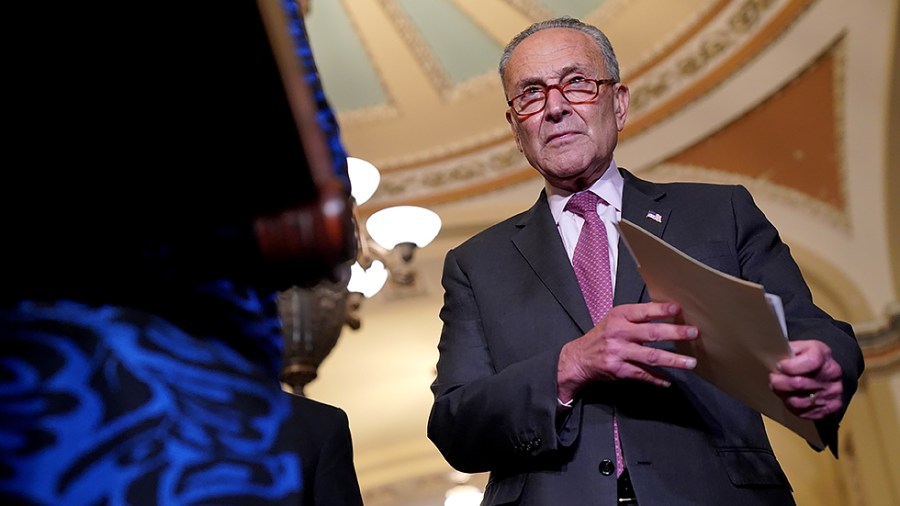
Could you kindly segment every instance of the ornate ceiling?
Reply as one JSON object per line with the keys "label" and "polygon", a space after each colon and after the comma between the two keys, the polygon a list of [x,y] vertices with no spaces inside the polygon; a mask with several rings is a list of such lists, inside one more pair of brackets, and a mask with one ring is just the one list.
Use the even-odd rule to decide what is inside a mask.
{"label": "ornate ceiling", "polygon": [[[799,260],[820,306],[853,323],[867,341],[868,355],[878,367],[892,367],[897,361],[896,318],[900,278],[900,205],[892,195],[900,194],[900,62],[898,58],[898,0],[855,2],[833,0],[315,0],[306,19],[311,42],[328,99],[337,111],[347,152],[378,165],[384,177],[377,193],[361,210],[364,216],[384,206],[407,202],[438,210],[445,227],[434,244],[416,253],[423,287],[416,297],[380,295],[363,303],[361,331],[347,331],[307,392],[312,397],[344,407],[350,415],[361,481],[373,505],[432,504],[403,499],[446,486],[446,466],[424,435],[440,321],[440,266],[446,251],[476,231],[531,205],[542,184],[517,150],[504,116],[506,106],[495,68],[505,42],[533,21],[567,13],[602,27],[616,47],[624,80],[632,91],[632,106],[616,155],[617,163],[648,179],[743,183],[781,232]],[[824,492],[808,490],[811,505]],[[899,380],[893,394],[900,407]]]}

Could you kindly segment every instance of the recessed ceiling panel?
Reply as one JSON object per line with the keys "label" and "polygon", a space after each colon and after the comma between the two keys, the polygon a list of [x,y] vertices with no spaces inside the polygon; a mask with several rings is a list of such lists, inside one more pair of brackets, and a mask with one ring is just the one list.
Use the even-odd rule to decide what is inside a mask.
{"label": "recessed ceiling panel", "polygon": [[340,2],[336,0],[316,1],[312,6],[305,23],[318,70],[330,104],[336,110],[360,109],[385,103],[387,99],[370,59]]}
{"label": "recessed ceiling panel", "polygon": [[434,0],[426,2],[419,0],[395,0],[405,12],[421,38],[427,44],[430,51],[440,64],[452,84],[457,84],[478,76],[495,67],[503,48],[500,46],[466,15],[459,10],[454,3],[448,0]]}

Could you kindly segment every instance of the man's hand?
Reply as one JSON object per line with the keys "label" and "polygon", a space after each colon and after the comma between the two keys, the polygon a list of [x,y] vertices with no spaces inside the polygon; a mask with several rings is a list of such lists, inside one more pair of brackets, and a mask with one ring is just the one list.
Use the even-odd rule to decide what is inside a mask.
{"label": "man's hand", "polygon": [[670,367],[682,369],[693,369],[696,365],[696,358],[642,345],[660,341],[689,341],[697,338],[698,330],[694,326],[669,323],[657,323],[653,321],[677,317],[681,310],[678,304],[651,302],[616,306],[611,309],[607,316],[585,335],[564,345],[561,351],[558,368],[558,397],[564,402],[572,399],[580,388],[593,382],[626,379],[643,381],[663,387],[669,387],[670,381],[648,367]]}
{"label": "man's hand", "polygon": [[805,340],[790,342],[794,356],[781,360],[777,365],[777,371],[770,373],[769,379],[772,390],[782,399],[789,411],[801,418],[812,420],[819,420],[840,410],[843,403],[842,399],[843,387],[841,380],[842,368],[833,358],[831,350],[825,343],[815,340]]}

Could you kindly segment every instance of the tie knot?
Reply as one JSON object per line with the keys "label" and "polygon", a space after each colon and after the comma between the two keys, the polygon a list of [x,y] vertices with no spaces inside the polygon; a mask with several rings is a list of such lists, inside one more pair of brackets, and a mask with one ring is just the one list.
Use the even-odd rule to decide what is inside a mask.
{"label": "tie knot", "polygon": [[597,206],[599,202],[605,203],[605,200],[590,191],[584,191],[575,194],[570,198],[565,207],[565,209],[583,217],[590,213],[596,214],[597,210]]}

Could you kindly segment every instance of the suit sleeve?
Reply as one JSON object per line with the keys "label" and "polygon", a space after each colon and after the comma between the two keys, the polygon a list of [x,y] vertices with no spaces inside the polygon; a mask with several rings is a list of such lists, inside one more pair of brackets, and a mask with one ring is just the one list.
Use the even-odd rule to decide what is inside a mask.
{"label": "suit sleeve", "polygon": [[742,278],[762,284],[767,291],[781,297],[784,307],[789,339],[794,341],[814,339],[822,341],[831,348],[833,356],[842,368],[843,398],[843,410],[817,423],[820,434],[827,445],[837,454],[837,428],[858,385],[858,379],[864,368],[862,353],[850,324],[834,319],[814,304],[811,293],[787,245],[782,242],[777,231],[755,204],[749,192],[744,187],[735,187],[732,196],[732,204],[736,219],[737,249]]}
{"label": "suit sleeve", "polygon": [[[436,379],[432,386],[435,400],[428,422],[428,435],[452,466],[463,472],[479,472],[502,469],[553,458],[564,445],[557,433],[556,420],[556,380],[558,359],[561,345],[555,345],[501,367],[495,363],[484,326],[488,318],[494,318],[494,312],[486,314],[485,306],[494,302],[478,301],[475,293],[485,293],[475,289],[470,282],[493,283],[504,275],[494,271],[491,276],[479,270],[478,275],[467,273],[456,250],[446,256],[442,281],[446,295],[440,317],[444,324],[439,344],[439,357]],[[479,269],[490,269],[479,262]],[[523,341],[521,347],[531,346]]]}
{"label": "suit sleeve", "polygon": [[315,475],[315,505],[348,506],[362,506],[362,499],[353,460],[352,438],[346,413],[339,409],[333,409],[328,423],[332,428],[324,441]]}

